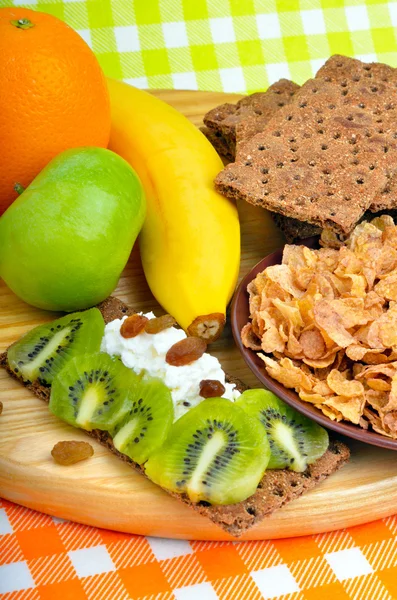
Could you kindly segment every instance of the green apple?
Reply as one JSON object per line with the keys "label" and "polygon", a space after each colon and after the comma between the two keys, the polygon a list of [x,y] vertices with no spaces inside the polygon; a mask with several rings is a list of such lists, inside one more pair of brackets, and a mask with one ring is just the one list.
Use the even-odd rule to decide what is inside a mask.
{"label": "green apple", "polygon": [[143,190],[138,176],[126,161],[112,151],[100,148],[88,147],[64,151],[53,159],[0,218],[0,275],[15,294],[31,305],[50,310],[73,311],[93,306],[106,298],[115,288],[144,220],[146,204]]}

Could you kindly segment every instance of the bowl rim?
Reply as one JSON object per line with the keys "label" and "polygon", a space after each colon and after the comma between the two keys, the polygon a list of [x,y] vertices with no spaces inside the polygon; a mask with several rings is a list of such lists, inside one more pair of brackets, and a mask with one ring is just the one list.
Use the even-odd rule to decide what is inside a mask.
{"label": "bowl rim", "polygon": [[[312,405],[301,400],[295,391],[287,388],[268,375],[262,362],[255,351],[245,347],[242,342],[240,333],[241,329],[248,321],[249,314],[247,285],[262,271],[268,266],[281,263],[282,255],[285,244],[262,259],[243,277],[234,294],[231,306],[231,327],[234,340],[246,364],[264,387],[279,396],[282,400],[302,414],[315,421],[324,427],[343,435],[371,445],[389,449],[397,450],[397,440],[388,437],[371,430],[366,430],[357,425],[344,421],[336,422],[327,417]],[[294,245],[305,245],[313,248],[318,246],[318,237],[302,240]],[[247,315],[246,320],[240,309],[246,307],[245,315]]]}

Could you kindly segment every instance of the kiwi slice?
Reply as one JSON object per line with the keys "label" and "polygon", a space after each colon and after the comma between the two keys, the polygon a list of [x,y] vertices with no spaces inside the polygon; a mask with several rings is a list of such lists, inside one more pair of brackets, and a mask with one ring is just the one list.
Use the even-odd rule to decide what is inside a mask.
{"label": "kiwi slice", "polygon": [[139,464],[144,463],[154,451],[158,449],[167,438],[174,419],[174,412],[173,403],[170,391],[161,380],[154,378],[146,378],[139,381],[131,390],[124,408],[126,413],[119,419],[113,432],[113,443],[117,450],[126,455]]}
{"label": "kiwi slice", "polygon": [[173,422],[174,414],[171,393],[161,380],[152,378],[142,379],[124,365],[118,358],[113,358],[104,352],[90,355],[83,355],[70,360],[53,381],[50,400],[50,410],[57,416],[70,424],[87,430],[98,429],[108,431],[112,437],[114,446],[121,452],[140,464],[146,460],[152,451],[156,450],[164,441]]}
{"label": "kiwi slice", "polygon": [[260,423],[227,399],[210,397],[191,409],[174,423],[163,446],[150,456],[145,465],[146,476],[162,487],[176,493],[185,494],[195,503],[202,501],[222,505],[240,502],[254,493],[269,461],[270,453],[269,445]]}
{"label": "kiwi slice", "polygon": [[286,468],[299,472],[304,471],[308,465],[313,463],[325,453],[329,444],[328,434],[326,430],[281,401],[278,397],[269,391],[262,389],[252,389],[244,392],[235,403],[249,415],[258,419],[264,427],[268,437],[271,451],[271,455],[268,467],[272,469],[281,469]]}
{"label": "kiwi slice", "polygon": [[44,385],[50,385],[55,376],[72,357],[80,354],[99,351],[104,331],[104,322],[101,312],[96,308],[85,311],[69,314],[57,320],[39,326],[28,332],[8,349],[7,355],[8,365],[17,376],[25,381],[31,382],[38,381]]}
{"label": "kiwi slice", "polygon": [[98,429],[111,431],[127,410],[126,404],[130,386],[133,386],[138,378],[132,371],[125,367],[118,358],[113,358],[104,352],[73,357],[64,367],[54,379],[52,384],[49,408],[57,416],[71,425],[87,430]]}

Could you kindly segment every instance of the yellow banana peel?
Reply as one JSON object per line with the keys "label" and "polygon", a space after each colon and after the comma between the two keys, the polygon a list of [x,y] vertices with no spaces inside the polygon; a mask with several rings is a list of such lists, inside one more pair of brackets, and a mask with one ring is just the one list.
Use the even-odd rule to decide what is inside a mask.
{"label": "yellow banana peel", "polygon": [[181,114],[169,105],[146,92],[108,78],[112,116],[112,126],[109,148],[125,158],[137,172],[145,189],[147,201],[147,215],[140,237],[140,250],[144,272],[150,288],[156,299],[190,335],[197,335],[211,342],[221,334],[225,320],[226,307],[235,289],[240,264],[240,233],[237,209],[233,203],[216,192],[213,185],[214,177],[224,168],[220,158],[202,133]]}

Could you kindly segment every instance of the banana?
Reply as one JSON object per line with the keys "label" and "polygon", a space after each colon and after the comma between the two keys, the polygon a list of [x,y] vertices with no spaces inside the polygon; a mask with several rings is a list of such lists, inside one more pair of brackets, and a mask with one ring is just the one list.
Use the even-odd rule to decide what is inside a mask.
{"label": "banana", "polygon": [[235,288],[240,264],[240,235],[238,213],[235,205],[215,191],[212,180],[224,167],[215,150],[200,131],[175,109],[146,92],[108,78],[111,105],[112,125],[109,147],[127,160],[139,175],[145,190],[147,201],[147,215],[139,240],[142,264],[149,287],[157,300],[190,335],[196,335],[211,343],[221,334],[225,321],[226,308]]}

